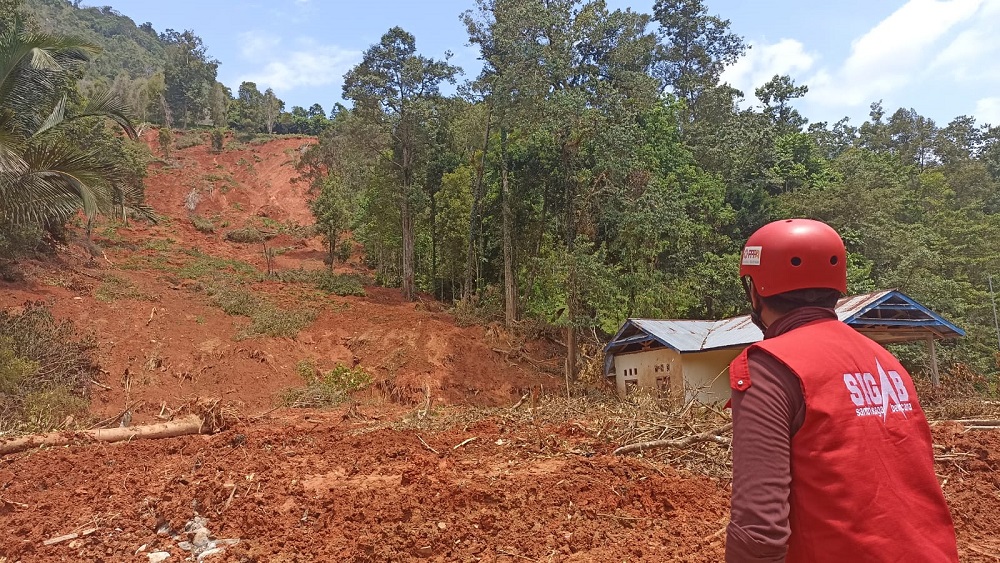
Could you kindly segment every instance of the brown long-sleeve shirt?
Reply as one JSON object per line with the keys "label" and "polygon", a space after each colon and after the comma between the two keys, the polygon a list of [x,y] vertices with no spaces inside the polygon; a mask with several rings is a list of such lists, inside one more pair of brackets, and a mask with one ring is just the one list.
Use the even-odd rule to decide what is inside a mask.
{"label": "brown long-sleeve shirt", "polygon": [[[732,397],[733,427],[733,470],[731,520],[727,530],[726,563],[784,562],[790,535],[789,516],[789,495],[791,480],[791,439],[804,423],[805,404],[799,379],[785,365],[766,353],[759,351],[750,351],[748,358],[752,384],[745,392],[734,391]],[[835,310],[815,307],[797,309],[781,317],[765,330],[765,339],[775,337],[815,320],[836,318]]]}

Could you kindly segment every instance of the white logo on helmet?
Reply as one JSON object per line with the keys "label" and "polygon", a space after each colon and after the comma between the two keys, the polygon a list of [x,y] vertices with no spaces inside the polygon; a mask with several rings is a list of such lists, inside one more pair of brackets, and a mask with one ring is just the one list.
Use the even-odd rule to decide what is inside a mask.
{"label": "white logo on helmet", "polygon": [[747,266],[759,266],[761,263],[762,246],[748,246],[744,248],[742,256],[742,265]]}

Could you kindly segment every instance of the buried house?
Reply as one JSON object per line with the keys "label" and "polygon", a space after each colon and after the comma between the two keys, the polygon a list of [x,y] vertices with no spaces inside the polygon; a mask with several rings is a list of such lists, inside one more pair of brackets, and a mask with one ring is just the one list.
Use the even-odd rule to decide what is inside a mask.
{"label": "buried house", "polygon": [[[716,321],[628,319],[616,335],[605,347],[605,376],[614,380],[620,394],[626,394],[633,388],[662,392],[680,401],[698,400],[707,403],[726,401],[730,396],[728,365],[743,349],[762,338],[762,333],[750,320],[749,315]],[[840,320],[881,344],[920,341],[927,342],[930,355],[932,378],[937,383],[938,373],[934,341],[965,336],[964,331],[906,295],[895,289],[842,298],[836,308]]]}

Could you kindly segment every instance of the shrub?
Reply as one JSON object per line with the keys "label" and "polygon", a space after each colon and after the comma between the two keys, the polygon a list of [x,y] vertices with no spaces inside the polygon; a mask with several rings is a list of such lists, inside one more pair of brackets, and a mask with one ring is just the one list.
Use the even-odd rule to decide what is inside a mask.
{"label": "shrub", "polygon": [[166,127],[163,127],[158,130],[157,141],[162,154],[166,158],[168,158],[170,154],[170,150],[173,143],[173,135],[170,129]]}
{"label": "shrub", "polygon": [[255,228],[251,227],[247,227],[243,228],[235,229],[226,233],[225,238],[227,241],[239,243],[257,243],[265,240],[268,238],[262,232]]}
{"label": "shrub", "polygon": [[342,263],[347,262],[351,255],[353,248],[353,241],[350,239],[345,239],[338,244],[337,249],[337,259]]}
{"label": "shrub", "polygon": [[201,195],[200,190],[196,187],[192,187],[191,191],[187,195],[185,198],[185,206],[188,211],[194,211],[201,200]]}
{"label": "shrub", "polygon": [[211,142],[212,149],[217,153],[221,152],[224,147],[225,132],[221,129],[217,128],[212,130],[210,134]]}
{"label": "shrub", "polygon": [[302,377],[306,384],[305,388],[290,389],[283,392],[281,396],[282,404],[295,408],[316,408],[334,406],[344,401],[350,393],[365,387],[371,383],[371,376],[361,367],[349,367],[339,362],[334,369],[326,372],[319,370],[311,360],[302,360],[296,364],[296,372]]}
{"label": "shrub", "polygon": [[196,215],[191,218],[191,220],[193,225],[197,231],[208,234],[214,233],[215,229],[214,223],[209,219]]}
{"label": "shrub", "polygon": [[180,150],[203,144],[204,140],[202,132],[195,130],[191,131],[184,132],[175,142],[174,145],[178,150]]}
{"label": "shrub", "polygon": [[77,340],[73,326],[69,321],[56,321],[42,303],[29,303],[19,315],[0,311],[0,413],[0,435],[8,433],[46,431],[56,429],[69,415],[80,416],[86,414],[88,385],[91,379],[97,376],[98,367],[90,357],[95,345],[91,340]]}
{"label": "shrub", "polygon": [[319,277],[317,282],[317,286],[320,290],[340,296],[365,296],[363,280],[360,276],[348,274],[336,274],[325,270]]}

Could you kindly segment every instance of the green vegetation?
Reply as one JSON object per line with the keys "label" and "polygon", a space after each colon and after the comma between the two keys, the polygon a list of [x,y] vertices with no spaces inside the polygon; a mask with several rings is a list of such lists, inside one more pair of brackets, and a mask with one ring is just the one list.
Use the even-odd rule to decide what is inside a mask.
{"label": "green vegetation", "polygon": [[[353,107],[283,109],[283,101],[247,81],[234,94],[216,81],[216,62],[194,32],[156,32],[106,8],[76,8],[62,0],[24,0],[41,23],[75,31],[106,51],[96,65],[81,65],[94,50],[80,45],[52,88],[33,93],[32,119],[51,114],[53,94],[70,91],[67,116],[99,100],[100,85],[119,93],[140,109],[141,119],[173,127],[231,128],[239,147],[285,133],[315,134],[321,141],[292,159],[309,188],[310,204],[332,265],[349,231],[379,283],[401,287],[409,298],[421,290],[453,303],[464,318],[501,318],[511,328],[527,323],[565,331],[570,366],[576,366],[578,334],[597,341],[612,334],[626,317],[719,318],[747,311],[736,273],[741,244],[756,228],[773,219],[795,215],[823,219],[843,233],[850,255],[851,292],[897,287],[967,329],[969,337],[940,347],[941,362],[982,375],[994,390],[999,369],[988,282],[1000,276],[1000,129],[964,115],[939,125],[910,108],[885,108],[875,101],[865,122],[812,122],[794,107],[809,88],[785,76],[772,76],[752,92],[740,92],[719,81],[724,69],[745,55],[746,43],[699,0],[656,0],[649,13],[611,9],[599,0],[482,0],[461,16],[471,45],[481,51],[483,72],[465,85],[462,96],[442,96],[441,86],[455,80],[457,71],[448,61],[420,54],[415,37],[398,26],[388,30],[345,76],[343,95]],[[139,205],[135,171],[142,155],[125,143],[113,153],[116,184]],[[77,193],[58,213],[123,211]],[[104,120],[91,119],[72,131],[113,148]],[[921,372],[927,363],[920,345],[897,348],[909,368]],[[227,233],[228,241],[260,242],[260,223]],[[36,132],[20,127],[15,153],[25,156]],[[0,236],[0,245],[34,248],[33,237]],[[212,262],[189,257],[182,268],[204,269]],[[243,158],[236,165],[256,174],[255,159]],[[260,275],[229,270],[222,275],[247,280]],[[342,280],[331,277],[318,281],[338,291]],[[204,130],[177,135],[206,142]],[[156,267],[166,268],[163,257],[143,257]],[[78,72],[88,80],[73,84]]]}
{"label": "green vegetation", "polygon": [[88,387],[90,380],[98,375],[98,369],[92,360],[93,342],[76,338],[72,324],[68,322],[56,322],[44,304],[28,304],[19,315],[0,310],[0,434],[37,432],[57,429],[70,416],[79,418],[85,415],[88,403]]}
{"label": "green vegetation", "polygon": [[359,366],[351,368],[339,362],[333,370],[325,372],[319,370],[311,360],[302,360],[296,364],[296,371],[305,382],[307,387],[287,390],[281,394],[281,403],[286,406],[297,408],[321,408],[335,406],[341,403],[348,398],[349,394],[365,387],[371,383],[371,377],[364,369]]}
{"label": "green vegetation", "polygon": [[183,133],[180,137],[176,138],[174,142],[174,148],[180,150],[204,144],[204,135],[199,131],[188,131]]}
{"label": "green vegetation", "polygon": [[[354,107],[338,107],[320,138],[296,163],[308,183],[316,222],[332,250],[338,235],[349,227],[379,283],[401,287],[407,296],[423,290],[456,304],[456,313],[467,322],[500,317],[508,326],[541,325],[565,331],[571,366],[576,366],[578,334],[598,341],[614,333],[626,317],[719,318],[746,312],[747,305],[736,277],[741,244],[757,227],[781,217],[804,216],[825,220],[843,234],[849,250],[851,293],[897,287],[966,329],[969,337],[939,347],[944,363],[986,376],[985,389],[996,389],[998,352],[987,281],[1000,274],[1000,129],[965,115],[940,125],[910,109],[888,110],[876,101],[866,122],[812,123],[794,107],[809,87],[775,75],[746,96],[719,81],[723,70],[746,53],[745,42],[699,0],[656,0],[651,14],[614,10],[597,1],[522,2],[515,0],[486,0],[462,15],[472,45],[480,49],[484,67],[464,98],[441,96],[437,86],[452,77],[448,63],[418,54],[414,37],[397,27],[389,30],[345,77],[344,96]],[[896,348],[912,371],[925,372],[927,361],[922,345]]]}
{"label": "green vegetation", "polygon": [[211,141],[211,145],[214,152],[218,153],[222,151],[224,147],[225,131],[218,128],[216,128],[211,131],[210,135]]}
{"label": "green vegetation", "polygon": [[133,283],[125,278],[111,274],[105,275],[100,286],[96,289],[95,296],[99,301],[108,302],[117,301],[123,299],[132,299],[153,301],[155,299],[139,290]]}
{"label": "green vegetation", "polygon": [[224,238],[228,241],[239,243],[258,243],[267,240],[269,237],[256,228],[250,227],[245,227],[232,230],[226,233]]}
{"label": "green vegetation", "polygon": [[196,230],[203,233],[210,234],[215,232],[215,226],[212,220],[197,215],[191,217],[192,223]]}
{"label": "green vegetation", "polygon": [[[146,163],[145,152],[135,141],[137,134],[122,99],[109,91],[95,90],[82,97],[76,89],[76,77],[98,50],[95,46],[65,37],[29,32],[22,21],[14,19],[0,36],[0,112],[0,226],[42,225],[51,232],[59,230],[70,217],[82,210],[90,222],[99,214],[120,218],[150,213],[143,203],[143,181]],[[112,122],[124,138],[108,127]],[[16,11],[19,3],[15,0],[11,4]]]}
{"label": "green vegetation", "polygon": [[307,308],[297,309],[281,309],[259,296],[239,287],[219,286],[209,290],[209,294],[214,303],[229,315],[248,317],[251,322],[236,335],[239,340],[262,336],[294,338],[300,330],[310,325],[315,319],[318,313],[316,310]]}
{"label": "green vegetation", "polygon": [[336,274],[329,271],[324,271],[318,275],[317,287],[324,292],[341,296],[365,296],[364,281],[360,276],[348,274]]}

